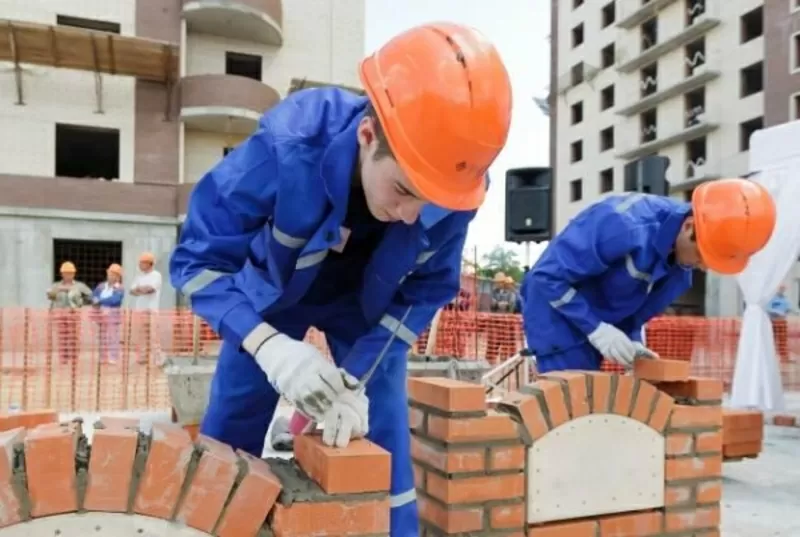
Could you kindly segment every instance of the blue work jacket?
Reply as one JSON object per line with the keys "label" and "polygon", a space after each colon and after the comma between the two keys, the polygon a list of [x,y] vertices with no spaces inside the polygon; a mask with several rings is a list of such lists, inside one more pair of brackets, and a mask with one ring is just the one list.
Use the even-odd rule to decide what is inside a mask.
{"label": "blue work jacket", "polygon": [[[316,277],[327,253],[342,242],[341,226],[346,215],[351,179],[358,162],[357,128],[369,100],[336,88],[320,88],[295,92],[263,116],[255,133],[231,152],[198,182],[190,197],[186,218],[170,264],[171,283],[189,298],[193,311],[208,322],[227,341],[239,346],[264,319],[296,306]],[[387,355],[404,353],[431,321],[437,309],[453,300],[460,287],[461,257],[468,225],[476,211],[449,211],[428,204],[415,224],[391,223],[365,268],[363,284],[358,300],[370,330],[358,339],[341,366],[358,378],[366,372],[394,330],[397,334]]]}
{"label": "blue work jacket", "polygon": [[617,326],[636,341],[641,341],[641,329],[645,322],[659,314],[691,286],[693,272],[669,259],[681,227],[691,210],[690,204],[665,197],[645,194],[625,194],[604,198],[581,212],[553,239],[525,278],[522,286],[524,327],[529,348],[539,356],[561,352],[586,342],[588,336],[602,321]]}

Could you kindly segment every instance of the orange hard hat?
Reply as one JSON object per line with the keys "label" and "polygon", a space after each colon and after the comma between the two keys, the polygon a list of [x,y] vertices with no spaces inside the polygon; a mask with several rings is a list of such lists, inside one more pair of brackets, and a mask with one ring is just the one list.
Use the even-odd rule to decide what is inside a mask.
{"label": "orange hard hat", "polygon": [[73,263],[69,261],[66,261],[61,264],[59,272],[62,273],[70,273],[74,274],[77,272],[76,267]]}
{"label": "orange hard hat", "polygon": [[773,232],[776,221],[776,208],[773,198],[763,186],[745,179],[734,178],[716,180],[702,184],[694,190],[691,201],[698,249],[703,262],[710,270],[725,275],[739,274],[745,268],[751,256],[761,250],[768,242]]}
{"label": "orange hard hat", "polygon": [[153,253],[149,252],[145,252],[139,255],[139,262],[145,262],[153,264],[155,263],[155,257]]}
{"label": "orange hard hat", "polygon": [[117,263],[113,263],[108,267],[107,271],[115,274],[122,277],[123,271],[122,267],[118,264]]}
{"label": "orange hard hat", "polygon": [[482,204],[486,193],[485,173],[507,141],[510,124],[512,100],[509,76],[497,49],[479,31],[458,24],[436,23],[418,26],[396,36],[360,63],[360,78],[374,108],[394,156],[418,194],[431,203],[450,210],[475,210]]}

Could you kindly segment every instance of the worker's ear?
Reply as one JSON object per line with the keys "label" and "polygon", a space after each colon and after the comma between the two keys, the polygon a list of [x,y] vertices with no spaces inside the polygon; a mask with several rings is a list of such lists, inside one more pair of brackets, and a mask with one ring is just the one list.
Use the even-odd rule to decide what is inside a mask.
{"label": "worker's ear", "polygon": [[362,118],[358,125],[357,134],[358,142],[360,147],[366,149],[376,142],[376,128],[375,119],[367,114],[366,116]]}
{"label": "worker's ear", "polygon": [[696,242],[696,236],[694,226],[694,219],[692,215],[689,215],[684,221],[682,227],[682,231],[688,235],[691,242]]}

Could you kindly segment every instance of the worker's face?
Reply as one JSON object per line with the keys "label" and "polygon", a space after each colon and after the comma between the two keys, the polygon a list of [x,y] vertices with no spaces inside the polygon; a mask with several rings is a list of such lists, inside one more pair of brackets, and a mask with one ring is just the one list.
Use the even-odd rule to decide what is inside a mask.
{"label": "worker's face", "polygon": [[153,265],[153,264],[147,261],[140,261],[139,264],[139,269],[143,272],[148,272],[152,269]]}
{"label": "worker's face", "polygon": [[107,281],[112,284],[119,283],[120,279],[116,272],[108,271],[107,272]]}
{"label": "worker's face", "polygon": [[422,208],[426,202],[416,193],[395,159],[390,156],[379,154],[379,142],[375,135],[375,126],[373,118],[365,117],[361,122],[358,129],[361,180],[369,210],[377,220],[385,222],[402,221],[409,225],[416,221]]}
{"label": "worker's face", "polygon": [[683,224],[676,240],[675,251],[676,260],[680,265],[695,269],[706,270],[694,237],[694,232],[693,217],[688,217]]}
{"label": "worker's face", "polygon": [[61,272],[61,274],[63,281],[67,283],[71,283],[74,280],[75,274],[74,272]]}

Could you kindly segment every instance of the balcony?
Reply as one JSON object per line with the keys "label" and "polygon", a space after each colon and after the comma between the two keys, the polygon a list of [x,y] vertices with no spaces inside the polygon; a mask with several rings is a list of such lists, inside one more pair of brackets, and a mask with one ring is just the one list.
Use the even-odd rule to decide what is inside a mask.
{"label": "balcony", "polygon": [[187,29],[191,32],[201,33],[239,40],[251,41],[274,46],[281,46],[283,42],[282,25],[282,0],[183,0],[182,14],[187,24]]}
{"label": "balcony", "polygon": [[280,95],[276,90],[261,82],[242,76],[219,74],[185,76],[181,81],[181,108],[180,117],[186,126],[194,129],[215,132],[248,134],[252,132],[262,114],[280,101]]}
{"label": "balcony", "polygon": [[670,194],[690,191],[703,183],[725,177],[742,177],[747,175],[749,167],[748,156],[745,152],[730,157],[721,159],[711,157],[706,161],[686,162],[684,171],[681,181],[676,181],[670,183]]}
{"label": "balcony", "polygon": [[[721,74],[721,71],[707,64],[697,69],[692,75],[681,80],[656,92],[641,98],[638,93],[635,97],[628,98],[624,102],[631,102],[632,104],[618,109],[617,114],[622,116],[629,117],[640,113],[646,110],[654,107],[667,100],[694,90],[703,86],[718,78]],[[660,83],[665,85],[668,81]]]}
{"label": "balcony", "polygon": [[[710,116],[707,112],[701,117],[698,116],[696,122],[690,126],[686,126],[681,129],[669,131],[663,136],[658,135],[654,140],[642,143],[639,138],[626,145],[621,152],[616,155],[618,159],[631,160],[650,154],[655,153],[667,147],[686,142],[705,136],[719,128],[718,114],[714,114]],[[639,130],[637,127],[637,135]]]}
{"label": "balcony", "polygon": [[641,52],[641,39],[637,32],[635,37],[627,37],[617,42],[616,47],[617,51],[640,51],[636,53],[621,54],[618,60],[617,70],[622,73],[630,73],[655,61],[659,58],[691,42],[707,33],[722,22],[716,12],[718,11],[717,4],[711,4],[715,9],[706,8],[706,12],[695,19],[692,24],[686,26],[680,31],[665,38],[658,37],[658,43]]}
{"label": "balcony", "polygon": [[620,17],[616,26],[622,29],[630,29],[634,28],[650,18],[656,15],[662,10],[675,2],[677,0],[651,0],[644,5],[641,0],[625,0],[621,3],[620,10]]}

